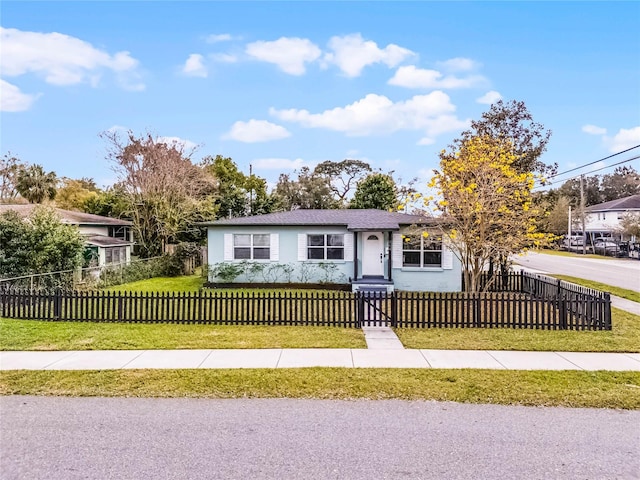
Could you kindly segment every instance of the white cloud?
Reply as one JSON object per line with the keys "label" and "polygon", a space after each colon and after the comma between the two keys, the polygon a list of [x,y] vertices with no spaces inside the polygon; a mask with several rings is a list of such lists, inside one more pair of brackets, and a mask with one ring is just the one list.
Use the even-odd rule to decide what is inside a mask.
{"label": "white cloud", "polygon": [[427,135],[419,140],[416,144],[422,146],[431,145],[435,143],[435,137],[443,133],[462,130],[470,125],[470,119],[462,120],[458,119],[455,115],[441,115],[435,118],[425,120],[425,130]]}
{"label": "white cloud", "polygon": [[311,113],[307,110],[293,109],[284,110],[270,109],[270,114],[280,120],[298,123],[305,127],[312,128],[321,128],[343,132],[349,136],[364,136],[376,133],[390,133],[401,130],[424,130],[429,135],[436,135],[450,129],[456,129],[467,123],[459,120],[452,114],[455,110],[455,106],[450,102],[449,96],[440,91],[435,91],[425,95],[417,95],[405,101],[393,102],[385,96],[374,94],[369,94],[363,98],[345,107],[338,107],[319,113]]}
{"label": "white cloud", "polygon": [[477,103],[490,105],[502,99],[502,95],[498,92],[493,90],[488,92],[484,95],[476,99]]}
{"label": "white cloud", "polygon": [[113,55],[94,47],[89,43],[74,37],[58,33],[45,33],[22,31],[16,29],[0,27],[0,39],[2,46],[0,53],[0,62],[3,76],[13,77],[29,73],[35,73],[44,77],[46,82],[55,85],[70,85],[87,82],[96,87],[104,70],[112,71],[116,76],[117,81],[124,89],[141,90],[145,87],[139,80],[138,66],[139,62],[126,51],[117,52]]}
{"label": "white cloud", "polygon": [[214,61],[222,63],[234,63],[238,61],[238,57],[236,55],[224,53],[217,53],[209,55],[209,58]]}
{"label": "white cloud", "polygon": [[284,72],[293,75],[303,75],[306,70],[306,64],[313,62],[319,58],[321,54],[321,50],[308,39],[282,37],[275,41],[259,41],[248,44],[245,51],[250,56],[258,60],[275,64]]}
{"label": "white cloud", "polygon": [[208,76],[208,72],[203,62],[204,58],[201,54],[190,54],[183,67],[181,72],[188,76],[205,78]]}
{"label": "white cloud", "polygon": [[582,131],[588,134],[593,135],[605,135],[608,131],[604,128],[589,124],[582,127]]}
{"label": "white cloud", "polygon": [[189,151],[193,152],[199,145],[194,142],[179,137],[171,136],[160,136],[156,138],[156,143],[164,143],[170,146],[174,146],[179,149],[189,152]]}
{"label": "white cloud", "polygon": [[610,151],[614,153],[625,150],[640,144],[640,126],[639,126],[628,129],[620,129],[618,133],[611,139],[606,139],[609,146]]}
{"label": "white cloud", "polygon": [[485,81],[484,77],[477,75],[473,75],[463,78],[459,78],[451,75],[445,76],[440,72],[436,70],[426,69],[420,69],[413,65],[399,67],[395,74],[388,82],[388,84],[398,86],[409,88],[434,89],[437,88],[444,89],[467,88],[477,85]]}
{"label": "white cloud", "polygon": [[294,160],[283,158],[263,158],[261,159],[257,159],[251,162],[254,167],[259,169],[272,170],[295,170],[300,168],[306,165],[304,161],[299,158]]}
{"label": "white cloud", "polygon": [[230,34],[226,33],[222,34],[212,34],[207,36],[205,40],[208,43],[216,43],[228,41],[231,41],[233,38]]}
{"label": "white cloud", "polygon": [[436,140],[434,138],[424,137],[420,139],[416,144],[420,146],[426,146],[434,144]]}
{"label": "white cloud", "polygon": [[365,41],[360,34],[353,34],[340,37],[336,35],[330,39],[328,44],[329,48],[332,52],[324,55],[323,60],[324,65],[334,64],[349,77],[356,77],[360,75],[362,71],[366,66],[378,63],[383,63],[391,68],[396,66],[409,57],[416,54],[410,50],[406,49],[394,44],[389,44],[382,50],[374,41]]}
{"label": "white cloud", "polygon": [[450,71],[468,71],[476,69],[480,67],[480,64],[468,58],[457,57],[452,59],[436,63],[441,67]]}
{"label": "white cloud", "polygon": [[253,143],[283,139],[292,135],[287,129],[283,127],[264,120],[258,120],[252,119],[247,122],[238,121],[233,124],[229,132],[222,136],[223,139],[230,139],[246,143]]}
{"label": "white cloud", "polygon": [[41,95],[39,94],[26,94],[21,92],[19,88],[0,78],[0,111],[9,112],[16,112],[28,110],[36,99]]}
{"label": "white cloud", "polygon": [[114,133],[126,133],[130,130],[128,128],[123,126],[119,125],[116,124],[107,129],[107,132]]}

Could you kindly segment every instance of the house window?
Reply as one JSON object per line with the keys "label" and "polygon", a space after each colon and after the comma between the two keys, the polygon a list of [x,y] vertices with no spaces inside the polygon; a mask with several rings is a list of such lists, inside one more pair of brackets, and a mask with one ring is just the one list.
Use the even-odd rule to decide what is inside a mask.
{"label": "house window", "polygon": [[105,264],[117,264],[126,262],[126,247],[111,247],[109,248],[105,248]]}
{"label": "house window", "polygon": [[344,234],[309,234],[307,237],[307,258],[311,260],[344,260]]}
{"label": "house window", "polygon": [[404,236],[403,243],[403,267],[415,267],[419,268],[426,267],[441,267],[442,263],[442,239],[440,236],[432,235],[425,237],[421,235],[416,235],[412,236]]}
{"label": "house window", "polygon": [[233,238],[234,254],[234,260],[270,260],[270,234],[234,234]]}

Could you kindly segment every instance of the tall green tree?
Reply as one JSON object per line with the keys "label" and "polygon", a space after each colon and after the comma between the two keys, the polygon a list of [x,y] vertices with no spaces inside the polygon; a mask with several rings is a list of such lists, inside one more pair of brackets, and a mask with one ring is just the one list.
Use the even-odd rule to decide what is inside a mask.
{"label": "tall green tree", "polygon": [[32,274],[72,270],[82,265],[82,253],[84,249],[84,241],[77,227],[62,223],[53,209],[45,206],[37,206],[28,218],[20,218],[15,211],[4,212],[0,217],[0,276],[7,278]]}
{"label": "tall green tree", "polygon": [[89,178],[73,179],[65,177],[61,179],[61,184],[57,190],[55,198],[55,202],[56,206],[62,209],[83,211],[86,203],[91,199],[99,196],[100,191],[93,180]]}
{"label": "tall green tree", "polygon": [[[604,201],[603,199],[599,176],[595,175],[591,176],[584,176],[582,180],[582,189],[584,196],[585,207],[601,203]],[[581,182],[580,178],[575,178],[564,182],[558,190],[559,195],[567,198],[574,209],[580,208],[581,202]]]}
{"label": "tall green tree", "polygon": [[289,174],[281,174],[279,178],[273,193],[280,209],[284,210],[307,209],[330,209],[339,208],[340,204],[333,195],[327,177],[314,173],[307,167],[302,167],[298,173],[297,179],[292,179]]}
{"label": "tall green tree", "polygon": [[201,166],[213,179],[215,184],[214,197],[214,203],[217,213],[217,218],[225,218],[268,213],[272,211],[274,204],[274,199],[268,194],[266,180],[254,174],[246,175],[240,170],[232,158],[218,155],[214,157],[208,156],[203,159]]}
{"label": "tall green tree", "polygon": [[604,175],[601,181],[602,201],[605,202],[633,195],[640,194],[640,175],[633,167],[627,166],[621,166],[615,169],[613,173]]}
{"label": "tall green tree", "polygon": [[533,172],[541,176],[553,174],[557,168],[557,164],[548,165],[541,161],[541,156],[545,152],[552,133],[541,124],[534,121],[524,101],[514,101],[506,102],[500,100],[490,106],[489,110],[483,113],[479,120],[472,120],[470,129],[462,132],[459,138],[453,142],[452,149],[460,149],[464,143],[475,137],[490,138],[506,142],[511,145],[512,153],[516,158],[512,167],[518,172],[522,173]]}
{"label": "tall green tree", "polygon": [[398,190],[395,182],[391,175],[379,173],[374,173],[369,175],[358,183],[354,196],[348,208],[357,209],[371,209],[388,210],[394,208],[398,205]]}
{"label": "tall green tree", "polygon": [[354,190],[360,181],[369,174],[372,170],[368,163],[360,160],[350,159],[346,159],[339,162],[335,162],[328,160],[317,165],[312,174],[321,176],[325,178],[330,189],[339,204],[343,206],[346,205],[349,194]]}
{"label": "tall green tree", "polygon": [[24,167],[19,170],[16,177],[16,189],[20,195],[31,203],[41,203],[46,200],[50,200],[54,198],[56,194],[57,177],[54,172],[45,172],[42,166],[37,164]]}

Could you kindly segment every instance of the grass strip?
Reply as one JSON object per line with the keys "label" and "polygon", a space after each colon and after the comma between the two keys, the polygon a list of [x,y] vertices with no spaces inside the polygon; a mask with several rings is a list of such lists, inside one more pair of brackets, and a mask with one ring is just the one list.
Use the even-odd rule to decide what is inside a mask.
{"label": "grass strip", "polygon": [[89,396],[118,397],[260,398],[377,399],[429,400],[516,405],[640,409],[640,372],[530,371],[462,370],[382,369],[307,368],[303,369],[231,370],[123,370],[101,371],[12,371],[0,372],[0,395]]}
{"label": "grass strip", "polygon": [[580,285],[585,287],[607,292],[613,295],[633,301],[640,302],[640,292],[609,285],[600,282],[588,280],[571,276],[552,274],[551,276],[555,278]]}
{"label": "grass strip", "polygon": [[0,350],[35,350],[42,351],[67,350],[203,349],[291,348],[367,348],[362,330],[332,327],[266,326],[247,326],[160,324],[96,323],[88,322],[52,322],[28,320],[0,319]]}
{"label": "grass strip", "polygon": [[566,251],[552,250],[545,249],[541,250],[532,250],[532,252],[537,253],[548,255],[568,257],[575,258],[583,258],[602,259],[611,260],[617,258],[612,256],[607,256],[595,254],[587,254],[575,253]]}
{"label": "grass strip", "polygon": [[[163,349],[257,348],[367,348],[362,330],[326,327],[228,326],[161,324],[92,323],[88,322],[50,322],[26,320],[0,319],[0,350],[46,350]],[[422,329],[395,329],[405,348],[436,349],[560,351],[597,352],[640,352],[640,316],[617,309],[612,309],[613,331],[564,331],[521,329],[442,328]]]}
{"label": "grass strip", "polygon": [[204,279],[199,275],[193,275],[189,276],[167,277],[160,277],[142,280],[118,285],[104,289],[105,291],[120,292],[198,292],[203,285]]}
{"label": "grass strip", "polygon": [[497,328],[493,329],[474,328],[462,329],[435,328],[431,329],[396,329],[397,335],[406,348],[421,349],[501,350],[538,351],[612,352],[640,352],[640,316],[618,309],[612,308],[612,317],[613,329],[609,331],[571,331]]}

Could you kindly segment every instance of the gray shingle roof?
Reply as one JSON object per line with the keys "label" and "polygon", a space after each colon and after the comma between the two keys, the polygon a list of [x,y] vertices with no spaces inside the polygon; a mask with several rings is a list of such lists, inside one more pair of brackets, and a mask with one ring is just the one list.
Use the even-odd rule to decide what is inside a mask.
{"label": "gray shingle roof", "polygon": [[401,225],[424,224],[434,224],[437,220],[419,215],[415,215],[371,209],[313,210],[309,208],[296,210],[245,217],[239,217],[202,223],[202,225],[215,227],[236,225],[241,226],[305,226],[309,225],[322,226],[346,226],[348,230],[354,231],[361,230],[398,230]]}
{"label": "gray shingle roof", "polygon": [[[125,220],[85,213],[54,208],[60,217],[62,222],[74,225],[90,225],[113,226],[129,226],[133,223]],[[33,204],[0,204],[0,213],[11,211],[16,211],[20,217],[26,217],[30,215],[33,210],[37,205]]]}
{"label": "gray shingle roof", "polygon": [[105,236],[103,235],[93,235],[84,238],[87,244],[101,247],[107,247],[124,246],[133,245],[133,242],[124,239]]}
{"label": "gray shingle roof", "polygon": [[594,205],[586,208],[586,211],[591,212],[621,211],[632,210],[640,210],[640,194],[634,195]]}

